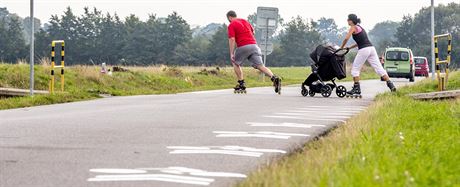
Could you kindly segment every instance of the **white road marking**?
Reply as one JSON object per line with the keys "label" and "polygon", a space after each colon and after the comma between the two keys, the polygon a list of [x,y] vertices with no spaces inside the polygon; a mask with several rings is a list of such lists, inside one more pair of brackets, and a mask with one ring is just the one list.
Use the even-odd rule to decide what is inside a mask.
{"label": "white road marking", "polygon": [[169,146],[166,148],[174,150],[169,153],[172,154],[218,154],[229,155],[240,156],[255,157],[259,157],[263,155],[265,153],[279,153],[283,154],[287,152],[286,151],[274,149],[260,149],[247,147],[233,146],[221,146],[199,147],[177,146]]}
{"label": "white road marking", "polygon": [[338,106],[336,105],[332,106],[316,105],[314,106],[309,106],[307,107],[314,108],[344,108],[359,109],[364,109],[368,107],[363,106]]}
{"label": "white road marking", "polygon": [[282,139],[288,139],[293,136],[303,137],[307,137],[310,136],[306,134],[288,133],[283,133],[266,131],[254,132],[231,131],[213,131],[213,133],[218,134],[216,137],[248,137],[263,138]]}
{"label": "white road marking", "polygon": [[275,115],[279,115],[294,116],[300,116],[311,117],[315,117],[325,119],[346,119],[350,118],[350,116],[346,116],[342,115],[338,116],[330,115],[308,115],[304,113],[275,113]]}
{"label": "white road marking", "polygon": [[335,107],[331,107],[329,108],[298,108],[299,110],[316,111],[328,111],[332,112],[341,111],[362,111],[366,109],[361,109],[359,108],[355,109],[351,108],[347,109],[343,109]]}
{"label": "white road marking", "polygon": [[125,169],[107,168],[99,168],[97,169],[91,169],[90,172],[100,173],[104,173],[121,174],[137,174],[146,173],[148,172],[144,170],[130,169]]}
{"label": "white road marking", "polygon": [[202,185],[206,186],[215,181],[211,178],[195,177],[189,177],[173,175],[165,174],[144,174],[142,175],[99,175],[94,178],[91,178],[86,181],[93,182],[115,181],[157,181],[170,182],[187,184]]}
{"label": "white road marking", "polygon": [[302,113],[309,114],[315,114],[320,115],[320,114],[337,115],[352,115],[360,113],[362,111],[327,111],[321,110],[323,111],[307,110],[287,110],[286,112]]}
{"label": "white road marking", "polygon": [[321,117],[313,117],[307,118],[303,117],[289,116],[283,116],[271,115],[267,115],[262,117],[272,118],[289,119],[300,119],[304,120],[321,121],[332,121],[345,123],[346,122],[345,120],[331,119],[321,119]]}
{"label": "white road marking", "polygon": [[[113,182],[120,181],[157,181],[179,183],[195,185],[201,185],[206,186],[211,184],[215,179],[207,177],[221,177],[242,178],[246,178],[247,176],[243,174],[236,173],[220,172],[210,172],[202,170],[183,167],[170,167],[166,168],[147,168],[125,169],[105,168],[91,169],[90,172],[101,173],[110,173],[115,175],[98,175],[93,178],[86,179],[90,182],[102,182],[109,181]],[[144,173],[149,173],[147,174],[119,174],[122,173],[127,173],[129,172]],[[150,172],[161,172],[159,173],[153,174]],[[165,173],[167,174],[160,174]]]}
{"label": "white road marking", "polygon": [[294,123],[265,123],[251,122],[246,123],[251,126],[258,127],[283,127],[300,128],[304,128],[321,127],[327,127],[324,125],[306,124]]}
{"label": "white road marking", "polygon": [[202,170],[189,168],[183,167],[169,167],[167,168],[137,168],[140,169],[150,171],[160,171],[164,173],[170,173],[181,174],[188,173],[191,175],[196,176],[215,177],[227,177],[242,178],[246,178],[247,176],[243,174],[238,173],[220,172],[210,172]]}

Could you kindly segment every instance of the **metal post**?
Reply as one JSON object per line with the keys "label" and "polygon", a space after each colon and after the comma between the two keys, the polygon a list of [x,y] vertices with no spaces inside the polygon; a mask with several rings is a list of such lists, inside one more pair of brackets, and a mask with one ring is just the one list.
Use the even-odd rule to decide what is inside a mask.
{"label": "metal post", "polygon": [[[269,29],[268,31],[269,27],[269,20],[267,17],[266,30],[265,43],[265,47],[264,60],[263,62],[264,64],[265,67],[266,65],[268,50],[268,45]],[[263,82],[265,82],[265,75],[261,75],[263,76]]]}
{"label": "metal post", "polygon": [[432,79],[435,80],[435,54],[434,47],[435,49],[434,38],[435,33],[434,16],[434,0],[431,0],[431,53],[432,59],[431,57],[432,63],[432,68],[431,66],[432,75]]}
{"label": "metal post", "polygon": [[265,55],[264,65],[266,65],[266,58],[268,51],[268,45],[269,29],[269,24],[268,26],[269,22],[269,19],[267,19],[266,29],[265,44],[265,50],[264,57]]}
{"label": "metal post", "polygon": [[30,95],[33,96],[34,94],[34,1],[32,0],[30,0],[30,15],[31,29],[30,48],[30,87]]}

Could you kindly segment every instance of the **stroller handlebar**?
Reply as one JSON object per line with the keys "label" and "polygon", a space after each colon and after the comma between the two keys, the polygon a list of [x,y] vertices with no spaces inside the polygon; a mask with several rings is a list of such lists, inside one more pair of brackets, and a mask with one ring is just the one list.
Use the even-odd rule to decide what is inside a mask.
{"label": "stroller handlebar", "polygon": [[334,53],[335,55],[344,56],[347,54],[349,54],[347,53],[351,50],[348,48],[343,48],[336,50]]}

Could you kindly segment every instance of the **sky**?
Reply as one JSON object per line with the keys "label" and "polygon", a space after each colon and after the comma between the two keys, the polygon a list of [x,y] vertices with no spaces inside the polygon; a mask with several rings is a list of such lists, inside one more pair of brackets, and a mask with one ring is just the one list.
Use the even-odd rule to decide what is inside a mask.
{"label": "sky", "polygon": [[[373,27],[376,23],[387,20],[400,21],[404,15],[417,13],[420,8],[430,6],[430,0],[35,0],[35,16],[42,20],[42,23],[48,21],[51,15],[56,14],[60,16],[66,7],[71,7],[76,14],[81,14],[83,11],[83,7],[96,7],[104,12],[116,13],[121,17],[125,17],[131,14],[135,14],[144,20],[147,19],[149,14],[155,14],[160,17],[164,17],[176,10],[191,26],[205,25],[212,23],[222,23],[226,22],[225,14],[229,10],[235,10],[239,17],[245,18],[250,14],[256,12],[258,6],[278,7],[282,17],[287,20],[298,15],[316,20],[322,17],[334,18],[339,26],[346,26],[346,21],[348,13],[355,13],[361,18],[363,27]],[[22,17],[29,16],[29,0],[0,0],[0,7],[6,7],[10,12],[15,13]],[[454,2],[460,3],[460,0],[435,0],[435,4]]]}

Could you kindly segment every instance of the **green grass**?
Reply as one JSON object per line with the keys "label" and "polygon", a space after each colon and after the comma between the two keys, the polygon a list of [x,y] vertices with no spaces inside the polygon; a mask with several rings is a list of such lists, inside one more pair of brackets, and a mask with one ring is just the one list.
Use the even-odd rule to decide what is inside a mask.
{"label": "green grass", "polygon": [[[128,72],[114,72],[112,76],[109,76],[99,73],[100,68],[93,66],[71,66],[66,68],[65,81],[65,93],[60,93],[53,95],[26,97],[4,98],[0,100],[0,109],[7,109],[40,105],[78,101],[99,98],[99,94],[109,94],[115,96],[121,96],[151,94],[167,94],[191,91],[231,88],[236,84],[233,68],[223,68],[219,71],[215,71],[215,68],[207,68],[207,71],[201,71],[205,68],[193,67],[168,67],[162,66],[140,67],[127,67],[132,71]],[[19,88],[27,89],[29,86],[29,69],[28,65],[22,64],[17,65],[5,64],[0,64],[0,87]],[[283,77],[286,84],[298,84],[304,80],[309,70],[307,67],[288,67],[286,68],[271,68],[275,73]],[[35,68],[35,88],[38,90],[48,90],[50,70],[48,66],[37,65]],[[265,82],[261,81],[261,76],[257,71],[251,68],[245,68],[244,71],[248,87],[271,86],[271,82],[267,77]],[[60,81],[59,76],[56,76],[56,90],[60,89]]]}
{"label": "green grass", "polygon": [[[308,144],[300,151],[276,161],[251,174],[248,179],[241,183],[239,187],[258,186],[287,186],[291,187],[302,186],[423,186],[460,186],[460,100],[430,101],[416,101],[408,97],[408,93],[436,91],[436,82],[429,80],[425,80],[414,86],[402,88],[397,94],[384,94],[379,96],[369,109],[331,132],[326,136]],[[449,89],[460,89],[460,73],[456,72],[451,77],[448,85]]]}
{"label": "green grass", "polygon": [[[49,104],[61,103],[99,98],[99,94],[109,94],[115,96],[144,95],[147,94],[167,94],[192,91],[220,89],[234,87],[236,83],[234,73],[232,68],[226,67],[215,73],[215,68],[211,67],[203,72],[204,68],[196,67],[172,67],[160,66],[138,67],[128,67],[129,72],[114,72],[112,76],[103,75],[99,72],[101,68],[94,66],[70,66],[66,68],[65,81],[65,93],[60,93],[56,95],[28,97],[0,99],[0,109],[7,109]],[[0,63],[0,87],[29,89],[29,66],[24,64],[19,64],[13,65]],[[310,72],[310,68],[304,67],[273,67],[272,71],[283,78],[283,85],[302,83]],[[50,66],[35,65],[35,89],[40,90],[48,90]],[[267,77],[263,83],[260,74],[257,70],[248,67],[243,69],[248,88],[249,87],[271,86],[271,82]],[[365,67],[363,71],[363,79],[376,78],[373,71]],[[60,78],[56,75],[56,89],[60,90]],[[346,80],[352,80],[349,76]]]}

